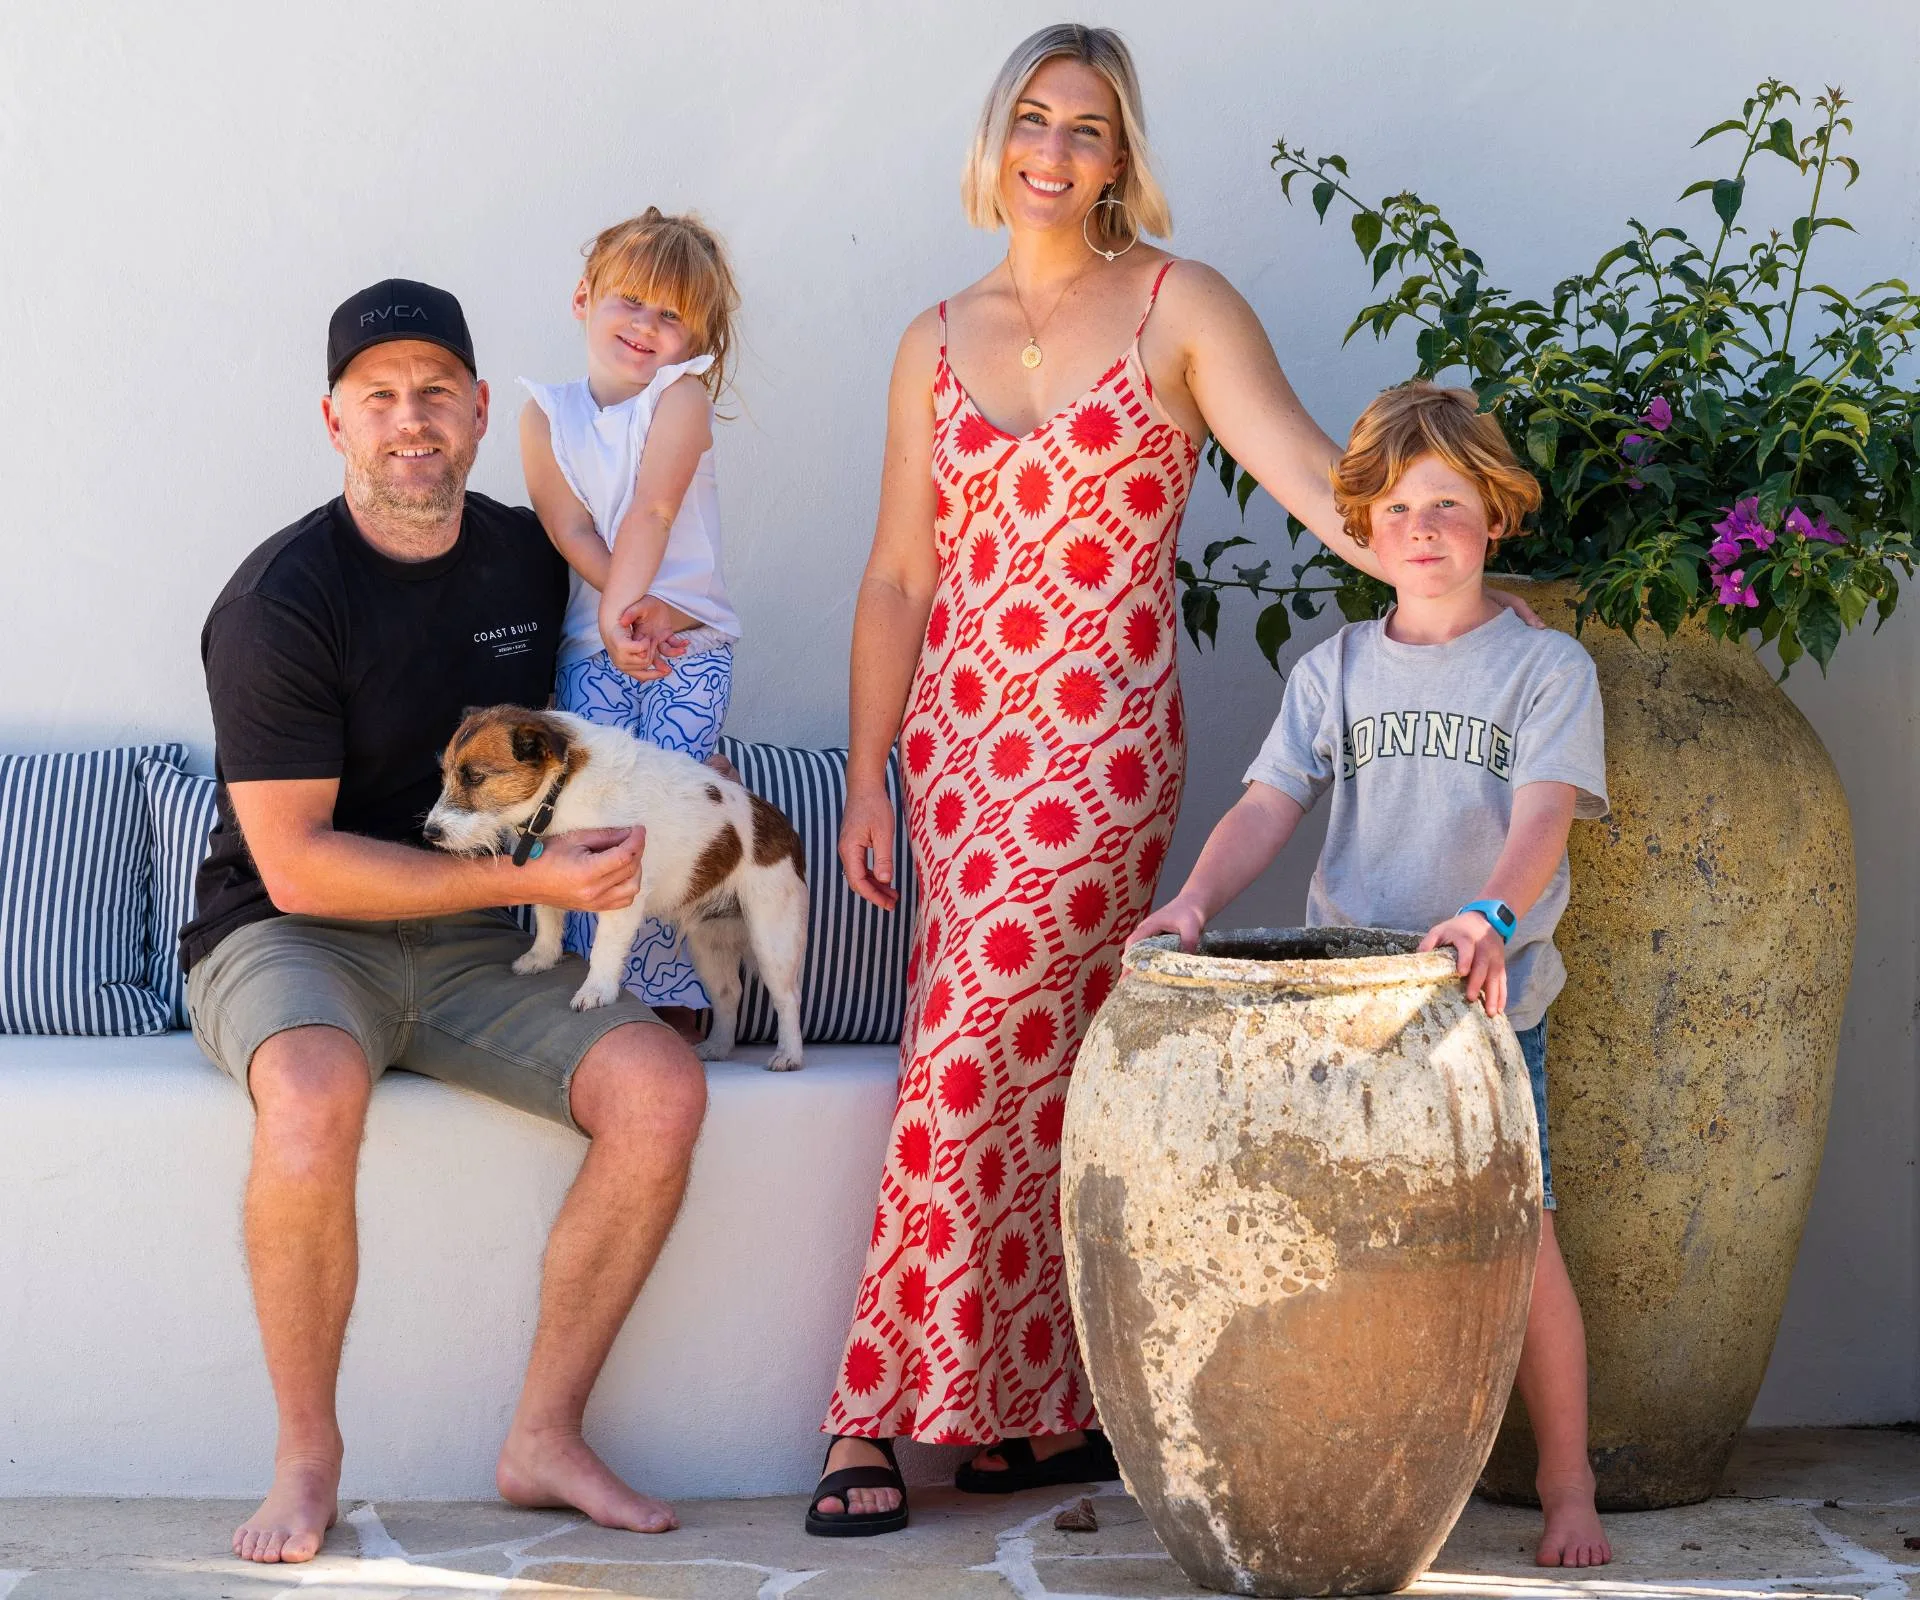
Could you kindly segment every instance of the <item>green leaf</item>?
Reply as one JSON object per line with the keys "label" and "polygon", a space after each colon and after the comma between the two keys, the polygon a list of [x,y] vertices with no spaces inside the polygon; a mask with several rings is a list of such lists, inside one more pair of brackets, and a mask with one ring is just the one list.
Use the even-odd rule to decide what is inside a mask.
{"label": "green leaf", "polygon": [[1767,139],[1763,147],[1779,155],[1799,167],[1802,163],[1794,141],[1791,121],[1781,117],[1770,124]]}
{"label": "green leaf", "polygon": [[1726,404],[1725,397],[1718,390],[1706,389],[1698,395],[1692,408],[1695,417],[1711,445],[1717,446],[1724,425]]}
{"label": "green leaf", "polygon": [[1323,604],[1315,600],[1308,591],[1296,591],[1292,597],[1291,604],[1294,615],[1303,620],[1310,620],[1318,616]]}
{"label": "green leaf", "polygon": [[1678,199],[1684,200],[1698,193],[1711,190],[1717,180],[1705,179],[1693,183],[1683,190]]}
{"label": "green leaf", "polygon": [[1219,613],[1219,599],[1217,591],[1210,588],[1197,587],[1188,589],[1181,595],[1181,607],[1184,626],[1197,649],[1203,632],[1209,645],[1214,643]]}
{"label": "green leaf", "polygon": [[1745,178],[1719,180],[1714,183],[1712,191],[1713,205],[1724,226],[1730,229],[1739,211],[1743,197]]}
{"label": "green leaf", "polygon": [[1844,631],[1840,610],[1833,597],[1819,589],[1807,593],[1796,620],[1796,631],[1800,641],[1824,672]]}
{"label": "green leaf", "polygon": [[1277,600],[1263,609],[1256,620],[1254,633],[1257,645],[1273,670],[1280,671],[1278,653],[1291,639],[1292,623],[1284,600]]}
{"label": "green leaf", "polygon": [[1647,604],[1648,614],[1668,637],[1672,637],[1678,629],[1687,609],[1686,597],[1677,584],[1664,580],[1656,580],[1650,587]]}
{"label": "green leaf", "polygon": [[1363,257],[1371,257],[1379,245],[1384,221],[1380,214],[1374,211],[1359,211],[1353,217],[1351,226],[1356,243]]}
{"label": "green leaf", "polygon": [[1322,223],[1328,208],[1337,191],[1335,183],[1329,180],[1323,180],[1315,184],[1311,196],[1313,205]]}
{"label": "green leaf", "polygon": [[1242,471],[1233,492],[1243,519],[1247,505],[1252,495],[1258,486],[1257,482],[1250,473]]}
{"label": "green leaf", "polygon": [[1830,402],[1828,409],[1833,413],[1856,428],[1863,439],[1869,436],[1872,427],[1867,413],[1860,406],[1838,400]]}
{"label": "green leaf", "polygon": [[1377,286],[1385,274],[1393,265],[1400,255],[1400,247],[1398,243],[1391,242],[1380,247],[1373,259],[1373,283]]}
{"label": "green leaf", "polygon": [[1202,559],[1204,567],[1210,570],[1215,563],[1227,550],[1240,546],[1251,545],[1254,541],[1244,536],[1235,536],[1210,543],[1204,548]]}
{"label": "green leaf", "polygon": [[1552,471],[1555,465],[1559,436],[1559,422],[1551,413],[1539,413],[1529,422],[1526,435],[1526,446],[1528,454],[1543,470]]}
{"label": "green leaf", "polygon": [[1746,131],[1746,124],[1743,119],[1729,118],[1711,127],[1696,140],[1695,147],[1727,132]]}
{"label": "green leaf", "polygon": [[1416,340],[1416,354],[1424,374],[1429,375],[1439,370],[1448,347],[1448,337],[1442,328],[1423,328]]}
{"label": "green leaf", "polygon": [[1810,241],[1813,230],[1813,218],[1802,216],[1794,219],[1791,231],[1793,243],[1796,250],[1804,253]]}
{"label": "green leaf", "polygon": [[1267,560],[1254,567],[1235,566],[1234,570],[1237,577],[1241,582],[1253,588],[1263,585],[1271,569],[1271,561]]}
{"label": "green leaf", "polygon": [[1712,349],[1710,331],[1703,325],[1694,328],[1689,335],[1687,345],[1689,355],[1695,364],[1703,366],[1707,363]]}

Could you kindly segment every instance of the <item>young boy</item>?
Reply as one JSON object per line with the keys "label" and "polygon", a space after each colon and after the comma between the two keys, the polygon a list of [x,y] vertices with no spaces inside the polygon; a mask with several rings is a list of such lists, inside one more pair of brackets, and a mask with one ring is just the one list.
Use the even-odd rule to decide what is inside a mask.
{"label": "young boy", "polygon": [[1568,901],[1567,837],[1572,820],[1606,815],[1601,703],[1592,662],[1573,638],[1529,626],[1487,598],[1482,579],[1489,547],[1539,504],[1539,489],[1470,392],[1414,383],[1383,393],[1361,416],[1333,475],[1335,499],[1351,537],[1377,551],[1397,602],[1385,620],[1352,624],[1307,654],[1288,677],[1282,709],[1251,769],[1243,797],[1216,827],[1178,896],[1143,922],[1134,937],[1173,932],[1191,950],[1207,921],[1255,880],[1287,843],[1304,814],[1331,788],[1330,827],[1310,888],[1306,923],[1429,929],[1419,948],[1454,947],[1468,998],[1510,1016],[1530,1071],[1541,1146],[1545,1207],[1536,1277],[1517,1382],[1539,1446],[1538,1488],[1546,1522],[1536,1558],[1541,1565],[1583,1567],[1608,1562],[1612,1554],[1596,1513],[1586,1434],[1587,1369],[1581,1313],[1555,1239],[1545,1100],[1546,1009],[1566,980],[1551,934]]}

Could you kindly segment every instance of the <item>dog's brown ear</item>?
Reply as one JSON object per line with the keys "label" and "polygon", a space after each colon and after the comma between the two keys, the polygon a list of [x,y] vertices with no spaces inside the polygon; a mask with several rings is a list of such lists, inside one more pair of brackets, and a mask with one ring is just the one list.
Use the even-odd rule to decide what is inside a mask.
{"label": "dog's brown ear", "polygon": [[570,748],[570,742],[565,732],[556,725],[544,719],[519,722],[512,727],[510,735],[510,748],[515,761],[525,764],[543,764],[549,760],[565,762]]}

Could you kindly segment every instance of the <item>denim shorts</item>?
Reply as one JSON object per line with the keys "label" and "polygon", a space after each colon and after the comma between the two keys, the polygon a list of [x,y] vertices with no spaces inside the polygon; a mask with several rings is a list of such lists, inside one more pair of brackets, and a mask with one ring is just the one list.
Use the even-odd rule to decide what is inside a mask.
{"label": "denim shorts", "polygon": [[245,1087],[258,1046],[280,1032],[307,1026],[335,1027],[357,1041],[375,1079],[392,1066],[460,1085],[578,1131],[570,1101],[572,1075],[593,1044],[616,1027],[635,1022],[660,1023],[651,1010],[626,992],[606,1007],[576,1013],[568,1004],[585,971],[574,957],[541,974],[515,976],[509,965],[528,948],[529,937],[505,910],[482,910],[423,920],[343,921],[296,915],[277,916],[236,928],[191,969],[188,994],[193,1031],[205,1054]]}
{"label": "denim shorts", "polygon": [[1542,1209],[1555,1210],[1557,1205],[1553,1187],[1548,1136],[1546,1058],[1547,1036],[1547,1022],[1544,1016],[1536,1026],[1516,1034],[1528,1071],[1537,1124],[1543,1183]]}

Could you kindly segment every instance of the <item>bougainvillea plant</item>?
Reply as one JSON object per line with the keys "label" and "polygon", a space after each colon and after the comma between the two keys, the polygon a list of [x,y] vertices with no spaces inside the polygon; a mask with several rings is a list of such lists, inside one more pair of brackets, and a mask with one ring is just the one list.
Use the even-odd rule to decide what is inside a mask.
{"label": "bougainvillea plant", "polygon": [[[1346,162],[1279,142],[1273,161],[1286,199],[1301,180],[1322,223],[1339,202],[1381,298],[1361,309],[1346,336],[1415,326],[1416,376],[1473,387],[1541,481],[1545,504],[1533,527],[1499,547],[1501,569],[1577,582],[1580,618],[1629,631],[1648,621],[1670,634],[1695,614],[1720,638],[1754,633],[1775,645],[1784,668],[1808,654],[1824,669],[1841,637],[1873,611],[1881,622],[1894,610],[1920,523],[1920,401],[1910,371],[1920,298],[1894,278],[1846,295],[1808,268],[1822,233],[1852,226],[1828,210],[1835,189],[1852,186],[1860,169],[1835,143],[1853,130],[1844,95],[1832,87],[1814,99],[1811,130],[1797,134],[1787,110],[1801,102],[1793,87],[1772,79],[1697,142],[1737,140],[1741,152],[1730,176],[1696,181],[1679,197],[1709,206],[1717,228],[1700,244],[1681,228],[1628,222],[1628,237],[1542,302],[1487,284],[1481,257],[1463,245],[1437,208],[1406,192],[1369,206],[1354,196]],[[1331,597],[1349,619],[1380,614],[1388,593],[1323,550],[1292,566],[1292,583],[1273,581],[1273,563],[1220,565],[1249,539],[1239,535],[1208,544],[1199,565],[1179,561],[1184,621],[1195,642],[1215,637],[1222,591],[1246,590],[1261,602],[1255,640],[1274,666],[1296,618],[1315,617]],[[1752,229],[1741,219],[1750,166],[1778,159],[1804,177],[1810,198],[1785,228]],[[1215,444],[1208,457],[1243,511],[1255,485]]]}

